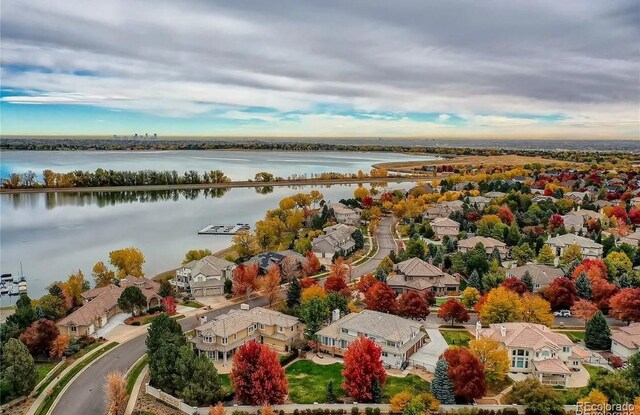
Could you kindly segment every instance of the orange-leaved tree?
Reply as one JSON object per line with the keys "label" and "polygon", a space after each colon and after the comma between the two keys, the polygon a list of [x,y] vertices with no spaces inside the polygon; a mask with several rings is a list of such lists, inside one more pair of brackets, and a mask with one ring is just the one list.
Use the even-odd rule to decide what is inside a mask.
{"label": "orange-leaved tree", "polygon": [[375,398],[372,392],[375,382],[380,388],[385,384],[387,375],[383,365],[381,354],[382,350],[380,346],[367,337],[361,336],[350,344],[344,357],[344,369],[342,370],[343,382],[342,386],[349,396],[355,400],[362,402],[367,402],[371,401]]}
{"label": "orange-leaved tree", "polygon": [[234,355],[230,377],[232,382],[236,398],[242,403],[248,405],[283,404],[288,393],[288,385],[284,370],[280,363],[276,353],[267,346],[251,340],[240,347]]}

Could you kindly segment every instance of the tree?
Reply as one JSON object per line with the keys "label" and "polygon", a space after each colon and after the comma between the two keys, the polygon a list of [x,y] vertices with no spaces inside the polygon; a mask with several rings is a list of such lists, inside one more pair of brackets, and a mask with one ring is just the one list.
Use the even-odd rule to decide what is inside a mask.
{"label": "tree", "polygon": [[610,300],[618,291],[618,287],[614,284],[610,283],[604,279],[591,279],[592,295],[592,301],[604,312],[609,311]]}
{"label": "tree", "polygon": [[185,384],[178,395],[190,405],[197,405],[206,404],[222,399],[223,395],[222,389],[222,385],[215,366],[213,362],[203,354],[196,356],[192,349],[188,346],[181,346],[186,356],[187,365],[182,367],[180,371],[181,378],[186,380]]}
{"label": "tree", "polygon": [[59,334],[52,343],[49,354],[49,358],[59,358],[63,356],[65,350],[69,344],[69,336],[64,334]]}
{"label": "tree", "polygon": [[40,298],[37,302],[37,306],[41,309],[43,313],[45,318],[52,320],[56,320],[65,316],[67,310],[66,309],[64,302],[60,297],[49,294]]}
{"label": "tree", "polygon": [[70,275],[67,281],[63,283],[62,290],[66,298],[68,298],[70,302],[69,308],[76,306],[81,306],[83,302],[81,295],[85,290],[85,282],[83,273],[80,269],[78,272]]}
{"label": "tree", "polygon": [[115,278],[115,273],[111,270],[107,268],[103,261],[99,261],[93,266],[92,271],[92,276],[93,276],[96,288],[107,286],[113,282]]}
{"label": "tree", "polygon": [[611,308],[608,314],[619,320],[627,322],[627,323],[640,321],[640,288],[626,288],[621,290],[611,298],[609,303]]}
{"label": "tree", "polygon": [[320,263],[318,259],[314,253],[310,250],[306,253],[306,257],[302,264],[303,268],[304,275],[309,276],[316,274],[320,268]]}
{"label": "tree", "polygon": [[633,265],[632,261],[629,258],[624,252],[611,251],[604,260],[604,262],[607,266],[608,274],[611,280],[615,279],[619,275],[626,273],[631,272]]}
{"label": "tree", "polygon": [[313,297],[307,301],[303,301],[300,307],[300,315],[306,326],[306,331],[305,336],[309,339],[315,339],[315,334],[329,318],[331,312],[325,299],[320,297]]}
{"label": "tree", "polygon": [[227,414],[225,409],[221,402],[217,402],[216,406],[210,406],[209,409],[209,415],[225,415]]}
{"label": "tree", "polygon": [[124,289],[117,302],[119,307],[122,311],[131,313],[134,317],[136,314],[136,312],[142,312],[147,306],[147,299],[138,286],[129,286]]}
{"label": "tree", "polygon": [[164,279],[160,281],[160,286],[157,294],[164,298],[169,297],[173,297],[174,295],[174,291],[175,291],[173,287],[168,281]]}
{"label": "tree", "polygon": [[364,237],[360,229],[356,229],[352,234],[351,236],[355,243],[355,250],[359,250],[364,248]]}
{"label": "tree", "polygon": [[171,316],[175,314],[177,309],[177,306],[174,297],[170,296],[162,299],[161,302],[162,307],[167,314]]}
{"label": "tree", "polygon": [[378,282],[378,280],[374,275],[370,274],[365,274],[359,279],[355,286],[358,291],[363,294],[367,292],[369,288],[371,288],[374,284]]}
{"label": "tree", "polygon": [[428,304],[418,292],[414,291],[408,291],[400,296],[398,303],[398,314],[403,317],[411,319],[421,320],[426,318],[430,313]]}
{"label": "tree", "polygon": [[365,292],[364,301],[368,309],[385,313],[395,314],[397,310],[396,293],[386,283],[378,282]]}
{"label": "tree", "polygon": [[610,337],[611,333],[608,324],[601,311],[597,311],[591,319],[587,322],[585,334],[585,344],[588,348],[598,350],[609,350],[611,346],[611,341]]}
{"label": "tree", "polygon": [[48,355],[54,341],[59,334],[59,330],[54,322],[43,318],[32,323],[20,336],[20,341],[25,344],[31,354],[35,355],[40,354]]}
{"label": "tree", "polygon": [[280,270],[278,266],[273,263],[268,269],[267,274],[259,280],[259,285],[261,293],[268,299],[269,303],[269,308],[276,301],[280,298],[280,285],[281,281]]}
{"label": "tree", "polygon": [[280,263],[281,276],[283,280],[291,281],[292,279],[300,277],[302,274],[302,267],[300,261],[291,255],[286,255]]}
{"label": "tree", "polygon": [[26,395],[33,390],[38,380],[38,375],[33,358],[23,343],[19,339],[11,338],[3,345],[1,358],[2,366],[2,382],[9,387],[9,394],[12,396],[22,396]]}
{"label": "tree", "polygon": [[583,259],[581,247],[575,243],[565,248],[563,252],[561,257],[560,262],[564,264],[570,264],[575,261],[579,261]]}
{"label": "tree", "polygon": [[545,325],[551,327],[553,323],[554,317],[551,311],[550,303],[539,296],[527,293],[521,298],[522,310],[522,321],[532,323]]}
{"label": "tree", "polygon": [[510,359],[507,351],[502,344],[494,340],[486,338],[480,338],[469,341],[469,350],[474,354],[483,365],[486,380],[489,385],[496,386],[505,380],[510,369]]}
{"label": "tree", "polygon": [[483,365],[467,348],[449,348],[442,355],[449,365],[448,374],[453,383],[455,397],[464,402],[471,402],[475,399],[484,396],[487,389]]}
{"label": "tree", "polygon": [[[464,255],[465,264],[466,268],[466,274],[471,276],[473,271],[477,271],[480,276],[484,274],[488,270],[490,265],[488,259],[485,249],[482,243],[478,243],[475,247]],[[481,287],[473,286],[477,288],[482,291]]]}
{"label": "tree", "polygon": [[528,290],[527,285],[519,279],[515,277],[511,277],[506,279],[502,282],[502,286],[508,290],[512,291],[520,295],[525,294]]}
{"label": "tree", "polygon": [[301,294],[302,290],[301,288],[299,279],[295,277],[291,279],[287,290],[286,301],[287,308],[291,309],[296,307],[300,305],[301,299]]}
{"label": "tree", "polygon": [[470,287],[477,289],[478,291],[482,291],[482,285],[480,276],[477,270],[473,270],[467,282],[467,286]]}
{"label": "tree", "polygon": [[593,389],[587,396],[578,400],[578,404],[582,403],[583,404],[588,403],[586,404],[599,405],[605,405],[608,403],[608,399],[602,392],[597,389]]}
{"label": "tree", "polygon": [[288,393],[288,384],[284,369],[281,365],[275,352],[267,346],[252,340],[240,346],[234,356],[230,376],[234,388],[235,398],[244,404],[249,405],[283,404]]}
{"label": "tree", "polygon": [[592,289],[591,284],[585,272],[580,272],[579,276],[575,279],[575,283],[576,291],[579,297],[586,300],[590,300],[592,296]]}
{"label": "tree", "polygon": [[255,290],[258,286],[258,263],[254,263],[250,265],[239,264],[233,271],[232,275],[233,283],[233,293],[235,297],[249,296],[251,292]]}
{"label": "tree", "polygon": [[186,339],[179,323],[165,314],[161,314],[153,320],[148,330],[148,334],[146,339],[147,353],[150,357],[150,361],[154,359],[161,345],[170,343],[180,346],[186,344]]}
{"label": "tree", "polygon": [[207,249],[192,249],[194,250],[189,250],[185,255],[185,257],[182,262],[183,265],[188,263],[192,261],[196,261],[208,256],[212,255],[212,254],[211,250]]}
{"label": "tree", "polygon": [[507,322],[518,321],[522,319],[523,310],[521,301],[519,295],[503,287],[499,287],[489,292],[483,305],[480,311],[480,318],[483,324],[502,323]]}
{"label": "tree", "polygon": [[349,311],[349,299],[350,297],[337,292],[329,292],[325,300],[328,308],[331,311],[338,309],[342,315],[346,315]]}
{"label": "tree", "polygon": [[498,210],[497,214],[500,219],[503,223],[507,225],[511,225],[514,221],[515,220],[515,216],[512,212],[510,208],[505,204],[503,204]]}
{"label": "tree", "polygon": [[515,260],[518,266],[521,266],[534,259],[535,257],[535,253],[528,243],[524,243],[513,247],[511,251],[511,256],[513,260]]}
{"label": "tree", "polygon": [[574,303],[570,310],[573,316],[575,316],[580,319],[586,322],[592,319],[592,318],[598,310],[597,306],[588,300],[580,299]]}
{"label": "tree", "polygon": [[[390,400],[390,407],[391,411],[396,412],[402,413],[407,405],[410,403],[414,396],[408,391],[404,391],[394,395]],[[453,398],[453,393],[452,396]]]}
{"label": "tree", "polygon": [[371,386],[371,396],[372,394],[371,402],[374,403],[381,403],[382,399],[382,388],[379,379],[375,379],[374,378]]}
{"label": "tree", "polygon": [[549,301],[553,310],[570,309],[574,302],[579,299],[574,282],[567,278],[556,278],[543,292],[544,297]]}
{"label": "tree", "polygon": [[631,402],[637,397],[640,396],[640,389],[627,374],[625,370],[612,373],[608,372],[600,374],[591,378],[588,387],[592,389],[598,389],[608,398],[611,405],[620,405]]}
{"label": "tree", "polygon": [[434,306],[436,303],[436,296],[434,292],[430,289],[426,289],[428,290],[425,290],[423,295],[425,299],[425,300],[429,306]]}
{"label": "tree", "polygon": [[533,292],[534,288],[534,284],[531,275],[528,270],[526,270],[521,280],[525,285],[527,288],[528,292]]}
{"label": "tree", "polygon": [[516,383],[513,387],[511,392],[507,395],[506,399],[508,403],[524,405],[527,413],[533,415],[555,415],[563,413],[563,400],[560,394],[551,387],[546,385],[542,385],[539,379],[532,377]]}
{"label": "tree", "polygon": [[308,301],[313,298],[318,298],[325,299],[327,295],[323,287],[322,287],[317,284],[314,284],[302,290],[301,299],[302,304]]}
{"label": "tree", "polygon": [[6,321],[10,324],[15,324],[21,329],[25,329],[31,325],[36,319],[34,306],[32,306],[32,302],[27,294],[21,294],[16,303],[15,310],[14,314],[8,316]]}
{"label": "tree", "polygon": [[123,415],[127,405],[128,399],[126,387],[126,382],[124,376],[119,371],[110,371],[105,378],[105,382],[104,389],[106,397],[106,408],[105,410],[107,415]]}
{"label": "tree", "polygon": [[258,242],[256,238],[251,232],[247,231],[240,231],[235,234],[232,238],[233,247],[236,252],[240,258],[248,258],[258,253],[259,249]]}
{"label": "tree", "polygon": [[361,336],[349,345],[344,357],[344,369],[342,370],[343,382],[342,387],[349,396],[355,400],[361,402],[369,402],[373,400],[372,388],[376,380],[381,387],[385,384],[387,375],[382,362],[382,348],[372,340],[366,337]]}
{"label": "tree", "polygon": [[456,323],[462,323],[467,322],[470,318],[469,314],[466,309],[464,305],[457,300],[452,298],[450,298],[442,304],[438,312],[438,317],[447,322],[451,322],[451,327]]}
{"label": "tree", "polygon": [[335,393],[333,379],[329,379],[327,383],[326,392],[326,402],[329,403],[336,403],[337,401],[337,397]]}
{"label": "tree", "polygon": [[453,383],[448,373],[448,365],[447,360],[441,357],[437,362],[432,383],[431,384],[431,392],[436,399],[438,399],[441,403],[446,405],[451,404],[455,404],[455,398],[454,394]]}
{"label": "tree", "polygon": [[462,292],[460,300],[463,305],[468,309],[472,309],[478,302],[481,296],[480,292],[476,288],[472,287],[468,287]]}
{"label": "tree", "polygon": [[117,277],[120,279],[130,275],[134,277],[141,277],[144,275],[142,267],[145,262],[144,254],[139,249],[132,247],[111,251],[109,254],[110,263],[117,269]]}
{"label": "tree", "polygon": [[349,276],[350,272],[350,268],[348,264],[346,264],[344,258],[338,257],[335,262],[332,263],[329,267],[329,277],[335,277],[340,278],[345,281]]}
{"label": "tree", "polygon": [[332,292],[349,292],[349,289],[345,281],[342,277],[332,275],[326,279],[324,284],[324,288],[327,293]]}
{"label": "tree", "polygon": [[553,264],[555,257],[553,250],[550,245],[546,244],[540,249],[540,251],[537,257],[537,262],[541,264]]}

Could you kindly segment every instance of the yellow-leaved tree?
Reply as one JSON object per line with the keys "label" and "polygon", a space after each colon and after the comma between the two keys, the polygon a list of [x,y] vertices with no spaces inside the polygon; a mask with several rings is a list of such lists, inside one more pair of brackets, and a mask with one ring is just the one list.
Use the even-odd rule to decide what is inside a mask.
{"label": "yellow-leaved tree", "polygon": [[494,340],[486,338],[480,338],[469,341],[469,348],[474,355],[482,362],[484,366],[485,378],[490,386],[496,386],[505,380],[510,368],[510,363],[508,353],[502,344]]}
{"label": "yellow-leaved tree", "polygon": [[117,277],[120,279],[130,275],[134,277],[142,277],[144,274],[141,266],[144,264],[145,260],[143,253],[137,248],[133,247],[130,247],[112,251],[109,254],[110,263],[117,269]]}
{"label": "yellow-leaved tree", "polygon": [[522,320],[526,322],[541,324],[551,327],[554,318],[551,309],[550,303],[539,296],[530,294],[526,294],[521,298],[522,310]]}
{"label": "yellow-leaved tree", "polygon": [[519,321],[522,319],[523,311],[521,300],[518,294],[501,286],[492,290],[488,293],[487,298],[480,312],[480,318],[483,324],[501,323],[508,322]]}

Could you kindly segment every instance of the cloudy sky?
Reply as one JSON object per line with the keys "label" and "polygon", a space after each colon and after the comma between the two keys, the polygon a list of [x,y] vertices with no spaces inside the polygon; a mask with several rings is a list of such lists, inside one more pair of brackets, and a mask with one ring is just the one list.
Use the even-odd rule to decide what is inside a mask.
{"label": "cloudy sky", "polygon": [[438,138],[640,138],[640,3],[636,1],[422,1],[188,1],[156,0],[148,1],[4,0],[1,5],[1,118],[3,134],[128,134],[254,136],[399,136]]}

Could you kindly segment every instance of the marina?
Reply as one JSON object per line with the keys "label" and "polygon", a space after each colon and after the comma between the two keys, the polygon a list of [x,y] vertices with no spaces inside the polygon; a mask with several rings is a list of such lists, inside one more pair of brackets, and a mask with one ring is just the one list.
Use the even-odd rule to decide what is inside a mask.
{"label": "marina", "polygon": [[27,293],[27,285],[26,278],[23,276],[15,277],[11,274],[2,274],[0,277],[0,296],[16,296]]}
{"label": "marina", "polygon": [[247,231],[251,228],[249,224],[243,224],[239,223],[234,225],[209,225],[202,229],[197,233],[200,235],[234,235],[241,231]]}

